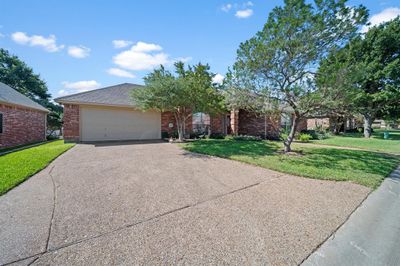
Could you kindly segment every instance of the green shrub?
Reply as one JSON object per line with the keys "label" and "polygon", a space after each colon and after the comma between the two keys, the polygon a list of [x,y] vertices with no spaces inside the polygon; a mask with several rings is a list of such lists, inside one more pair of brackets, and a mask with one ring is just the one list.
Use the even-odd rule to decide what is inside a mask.
{"label": "green shrub", "polygon": [[241,135],[237,136],[233,136],[234,141],[235,140],[244,141],[261,141],[262,139],[262,138],[258,136],[244,135]]}
{"label": "green shrub", "polygon": [[162,131],[161,134],[162,139],[170,138],[169,137],[169,133],[165,131]]}
{"label": "green shrub", "polygon": [[[306,134],[310,135],[312,140],[322,140],[328,138],[329,138],[329,132],[326,132],[322,130],[303,130],[302,129],[301,134]],[[297,137],[300,138],[300,136]]]}
{"label": "green shrub", "polygon": [[214,133],[210,134],[209,138],[212,139],[224,139],[225,137],[225,135],[221,133]]}
{"label": "green shrub", "polygon": [[299,141],[304,142],[309,142],[312,138],[312,136],[310,134],[302,133],[299,135]]}

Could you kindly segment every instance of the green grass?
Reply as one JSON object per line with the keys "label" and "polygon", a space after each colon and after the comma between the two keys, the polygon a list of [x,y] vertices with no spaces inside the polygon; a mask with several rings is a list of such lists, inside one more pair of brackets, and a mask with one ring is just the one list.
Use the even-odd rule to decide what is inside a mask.
{"label": "green grass", "polygon": [[283,149],[283,145],[279,142],[263,141],[237,141],[230,139],[224,140],[202,140],[184,144],[183,148],[189,151],[231,159],[252,164],[285,173],[312,178],[318,179],[342,181],[349,181],[372,188],[376,188],[382,181],[387,176],[400,164],[400,156],[379,153],[367,151],[355,150],[336,149],[327,147],[320,148],[302,144],[293,144],[293,148],[297,151],[301,151],[303,155],[286,155],[279,152]]}
{"label": "green grass", "polygon": [[0,195],[1,195],[27,179],[31,176],[44,168],[54,159],[70,148],[74,146],[74,144],[64,144],[63,139],[45,144],[15,152],[0,156]]}
{"label": "green grass", "polygon": [[312,141],[312,143],[319,144],[347,147],[359,148],[368,150],[373,151],[384,152],[389,153],[400,154],[400,130],[394,130],[390,131],[390,138],[386,140],[383,137],[383,130],[375,130],[371,139],[365,139],[361,133],[350,133],[337,136],[333,136],[327,139],[322,140]]}

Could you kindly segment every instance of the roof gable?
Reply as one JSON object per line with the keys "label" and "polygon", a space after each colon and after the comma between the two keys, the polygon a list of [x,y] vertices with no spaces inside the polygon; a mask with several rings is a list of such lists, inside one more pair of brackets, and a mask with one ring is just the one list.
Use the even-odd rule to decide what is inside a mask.
{"label": "roof gable", "polygon": [[0,102],[2,102],[25,107],[46,112],[50,112],[48,110],[41,105],[35,102],[26,96],[20,93],[6,84],[0,82]]}
{"label": "roof gable", "polygon": [[62,97],[56,98],[55,101],[59,103],[65,103],[88,104],[96,104],[118,106],[135,106],[131,99],[130,92],[134,89],[142,88],[144,86],[130,83],[124,83],[122,84],[116,85],[98,89],[80,93],[70,95]]}

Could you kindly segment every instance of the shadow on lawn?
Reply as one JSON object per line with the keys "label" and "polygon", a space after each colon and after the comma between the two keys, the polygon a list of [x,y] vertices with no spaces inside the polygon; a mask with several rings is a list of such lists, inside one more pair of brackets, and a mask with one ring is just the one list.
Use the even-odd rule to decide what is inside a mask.
{"label": "shadow on lawn", "polygon": [[337,149],[331,148],[295,147],[295,151],[301,151],[305,155],[296,156],[286,155],[279,153],[282,149],[280,142],[262,141],[245,141],[225,140],[221,141],[217,140],[211,140],[207,141],[199,141],[191,143],[186,149],[193,152],[201,153],[226,158],[234,158],[270,168],[272,163],[275,169],[280,165],[307,168],[316,170],[321,169],[328,169],[340,171],[357,171],[384,176],[388,175],[400,162],[400,157],[398,156],[369,151]]}

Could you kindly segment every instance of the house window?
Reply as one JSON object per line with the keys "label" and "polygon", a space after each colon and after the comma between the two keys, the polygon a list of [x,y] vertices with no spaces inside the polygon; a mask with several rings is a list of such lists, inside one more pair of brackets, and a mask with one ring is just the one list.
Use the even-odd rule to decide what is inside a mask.
{"label": "house window", "polygon": [[210,117],[209,115],[204,113],[199,112],[197,113],[193,113],[192,118],[192,124],[193,128],[192,128],[194,133],[203,134],[208,134],[208,133],[210,129]]}
{"label": "house window", "polygon": [[3,133],[3,115],[4,114],[0,113],[0,133]]}

